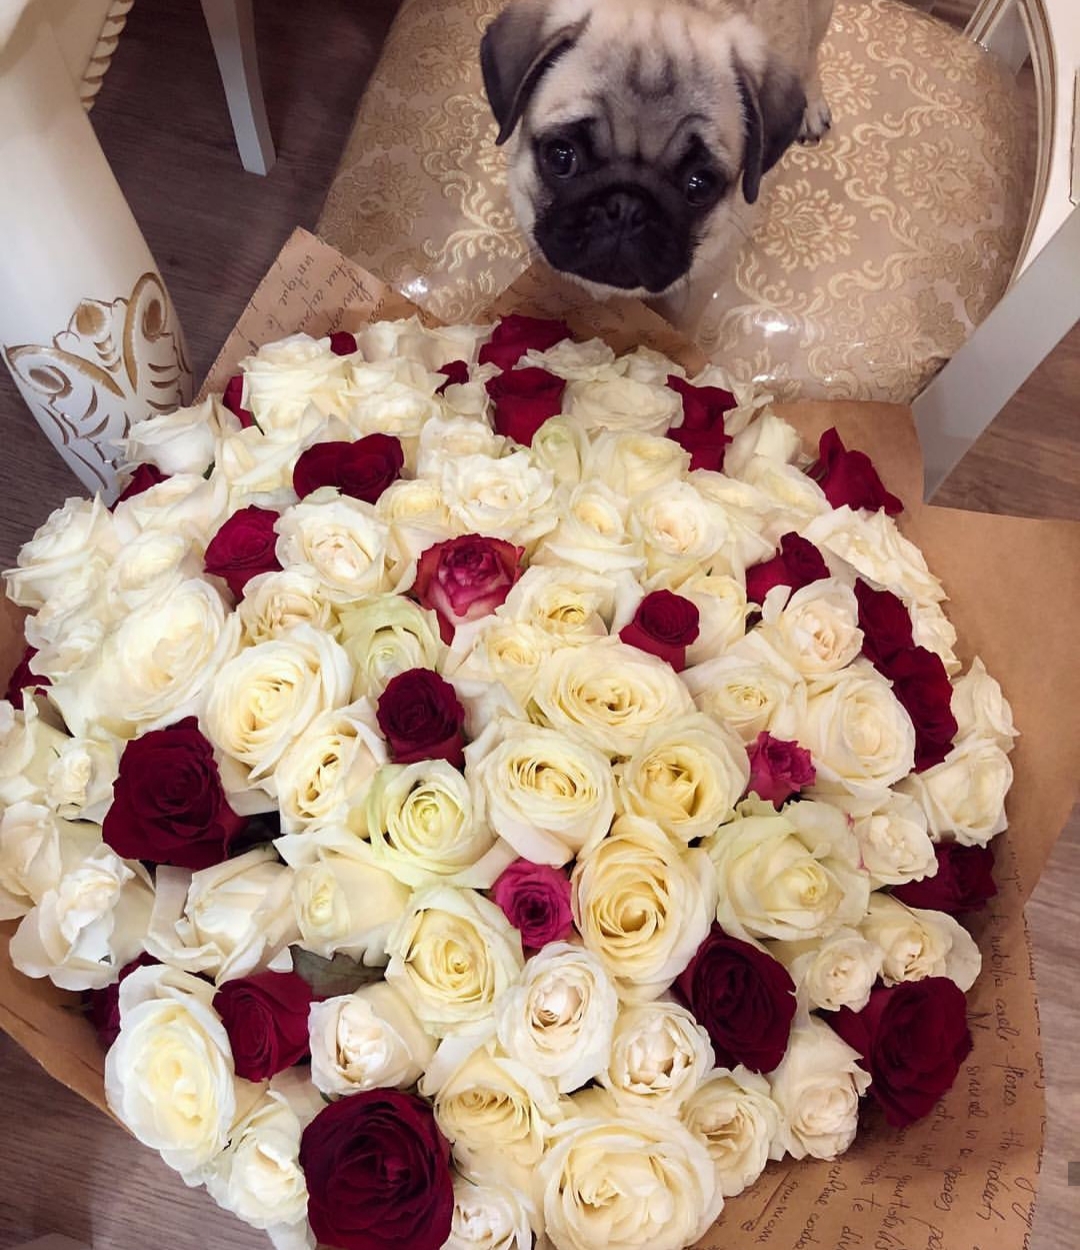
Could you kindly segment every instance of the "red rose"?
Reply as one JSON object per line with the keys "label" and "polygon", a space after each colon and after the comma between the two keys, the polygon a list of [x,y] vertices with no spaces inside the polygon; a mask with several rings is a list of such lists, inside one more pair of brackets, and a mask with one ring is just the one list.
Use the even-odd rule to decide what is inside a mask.
{"label": "red rose", "polygon": [[403,764],[425,759],[445,759],[459,769],[464,763],[464,710],[452,685],[431,669],[415,668],[392,677],[379,698],[376,713],[378,725],[387,741],[392,761]]}
{"label": "red rose", "polygon": [[313,996],[309,985],[295,972],[264,972],[228,981],[216,992],[212,1006],[221,1018],[229,1038],[237,1076],[252,1081],[264,1081],[299,1062],[309,1051],[308,1015]]}
{"label": "red rose", "polygon": [[160,483],[168,480],[169,475],[164,474],[156,465],[145,463],[138,465],[124,490],[117,498],[112,506],[115,510],[116,505],[140,494]]}
{"label": "red rose", "polygon": [[915,771],[920,772],[942,761],[950,751],[959,727],[951,711],[952,686],[940,656],[922,647],[914,647],[895,656],[881,669],[892,683],[893,693],[907,712],[915,728]]}
{"label": "red rose", "polygon": [[505,371],[510,371],[522,356],[529,350],[545,351],[562,340],[572,337],[568,326],[562,321],[534,318],[517,314],[512,314],[501,319],[495,328],[489,341],[481,347],[478,358],[480,364],[492,363]]}
{"label": "red rose", "polygon": [[374,504],[385,489],[398,478],[404,463],[404,456],[400,441],[395,436],[375,432],[354,442],[330,442],[316,444],[306,449],[297,459],[293,473],[293,488],[301,500],[323,486],[335,486],[345,495]]}
{"label": "red rose", "polygon": [[538,429],[551,417],[561,412],[565,380],[541,368],[530,367],[501,373],[486,383],[486,389],[495,406],[493,424],[496,432],[524,446],[529,446]]}
{"label": "red rose", "polygon": [[454,1202],[449,1146],[436,1125],[433,1110],[423,1099],[391,1089],[379,1088],[354,1094],[325,1107],[302,1132],[299,1159],[309,1189],[308,1215],[316,1240],[342,1250],[440,1250],[450,1234]]}
{"label": "red rose", "polygon": [[786,1051],[796,1004],[794,983],[782,964],[755,946],[727,935],[716,923],[676,983],[677,990],[712,1041],[718,1066],[733,1068],[740,1063],[755,1072],[770,1072],[780,1063]]}
{"label": "red rose", "polygon": [[225,860],[230,844],[245,822],[227,803],[211,745],[198,730],[196,717],[188,717],[169,727],[147,733],[127,743],[120,760],[119,773],[113,787],[113,801],[103,820],[102,839],[122,857],[198,870]]}
{"label": "red rose", "polygon": [[823,433],[819,441],[819,459],[809,472],[820,484],[830,505],[835,509],[846,505],[854,509],[884,510],[892,516],[904,510],[902,502],[886,490],[869,457],[861,451],[847,451],[836,429],[832,428]]}
{"label": "red rose", "polygon": [[826,1017],[838,1035],[859,1053],[861,1065],[871,1074],[870,1094],[880,1104],[890,1125],[900,1128],[927,1115],[940,1097],[950,1088],[973,1045],[967,1023],[965,994],[951,980],[941,977],[934,977],[873,990],[866,1008],[857,1013],[846,1007]]}
{"label": "red rose", "polygon": [[854,591],[858,605],[858,624],[864,635],[862,653],[880,670],[897,654],[914,646],[911,619],[907,609],[901,600],[890,591],[874,589],[862,579],[857,578]]}
{"label": "red rose", "polygon": [[746,572],[746,587],[748,600],[761,605],[768,591],[779,584],[789,586],[793,592],[817,580],[830,577],[829,570],[819,550],[810,542],[793,531],[782,536],[780,543],[780,552],[769,560],[750,567]]}
{"label": "red rose", "polygon": [[88,991],[86,1000],[88,1007],[88,1014],[102,1049],[107,1051],[115,1041],[120,1031],[119,992],[120,984],[127,976],[138,968],[157,964],[159,960],[144,952],[121,969],[117,981],[103,989]]}
{"label": "red rose", "polygon": [[426,549],[419,558],[413,592],[421,605],[437,612],[443,642],[451,643],[457,625],[490,614],[504,602],[511,588],[521,575],[520,561],[525,550],[501,539],[474,535],[464,535],[434,545]]}
{"label": "red rose", "polygon": [[735,407],[738,402],[732,392],[716,387],[697,387],[674,375],[668,375],[667,386],[682,396],[683,421],[678,427],[669,428],[666,435],[691,454],[690,469],[722,470],[726,445],[733,440],[724,430],[724,413]]}
{"label": "red rose", "polygon": [[42,690],[52,684],[50,678],[34,674],[30,667],[30,661],[37,653],[37,649],[28,645],[10,677],[4,697],[15,709],[22,710],[24,706],[24,691],[29,688],[33,690]]}
{"label": "red rose", "polygon": [[941,911],[954,915],[980,910],[998,891],[993,879],[994,852],[992,846],[965,846],[955,842],[945,842],[934,845],[939,870],[934,876],[908,882],[893,888],[892,895],[910,907]]}
{"label": "red rose", "polygon": [[766,731],[761,731],[754,744],[748,747],[751,772],[747,790],[754,792],[763,800],[771,801],[778,810],[785,801],[804,787],[814,783],[816,773],[809,750],[801,747],[796,742],[777,739]]}
{"label": "red rose", "polygon": [[678,672],[685,668],[687,647],[695,641],[699,632],[699,610],[693,602],[668,590],[659,590],[647,594],[640,602],[631,621],[620,630],[619,636],[622,641],[665,660]]}
{"label": "red rose", "polygon": [[222,395],[222,404],[237,417],[243,429],[255,425],[253,413],[242,406],[243,388],[243,374],[237,374],[230,378]]}
{"label": "red rose", "polygon": [[353,334],[343,331],[336,331],[329,335],[330,349],[333,354],[340,356],[351,355],[357,351],[357,340]]}
{"label": "red rose", "polygon": [[469,379],[469,368],[467,362],[463,360],[454,360],[440,367],[437,371],[446,376],[446,381],[439,386],[435,393],[439,395],[444,394],[448,386],[466,384]]}
{"label": "red rose", "polygon": [[279,512],[252,505],[238,510],[223,523],[209,543],[204,556],[204,569],[206,573],[223,578],[234,596],[238,599],[242,597],[247,582],[252,578],[263,573],[282,569],[275,552],[277,538],[274,528]]}
{"label": "red rose", "polygon": [[550,942],[568,938],[573,930],[570,881],[566,873],[557,868],[518,858],[505,869],[491,888],[491,896],[513,926],[519,930],[524,948],[538,950]]}

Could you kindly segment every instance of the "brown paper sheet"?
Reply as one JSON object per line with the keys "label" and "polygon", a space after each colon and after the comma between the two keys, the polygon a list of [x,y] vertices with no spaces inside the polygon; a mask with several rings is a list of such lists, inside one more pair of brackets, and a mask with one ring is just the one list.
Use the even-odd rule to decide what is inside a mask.
{"label": "brown paper sheet", "polygon": [[[836,1162],[773,1163],[753,1189],[730,1201],[699,1249],[842,1250],[1021,1250],[1030,1235],[1040,1158],[1044,1105],[1035,983],[1022,908],[1068,815],[1080,775],[1080,674],[1074,661],[1080,605],[1080,525],[951,511],[921,504],[922,469],[910,411],[891,405],[813,402],[778,409],[810,439],[835,424],[847,444],[871,454],[889,487],[909,505],[901,524],[945,583],[964,661],[979,653],[1010,698],[1021,737],[1013,756],[1016,778],[1008,803],[1010,829],[996,841],[999,895],[971,926],[983,952],[984,970],[969,998],[974,1049],[955,1086],[929,1117],[903,1131],[891,1130],[868,1103],[856,1145]],[[299,330],[318,335],[413,311],[408,302],[305,231],[296,231],[256,292],[207,378],[207,389],[220,390],[241,359],[260,344]],[[77,997],[23,977],[0,957],[0,1024],[61,1081],[102,1107],[102,1058],[92,1031],[77,1009]],[[577,288],[555,289],[544,276],[527,272],[492,308],[565,316],[578,334],[599,333],[620,350],[642,341],[696,369],[702,357],[658,317],[634,303],[593,306]],[[5,602],[0,613],[0,666],[12,666],[20,650],[15,612]]]}

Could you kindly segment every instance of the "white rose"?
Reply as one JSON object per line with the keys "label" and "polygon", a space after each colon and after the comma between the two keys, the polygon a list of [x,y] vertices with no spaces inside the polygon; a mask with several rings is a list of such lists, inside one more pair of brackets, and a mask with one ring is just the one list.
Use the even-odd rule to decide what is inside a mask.
{"label": "white rose", "polygon": [[770,1151],[772,1159],[781,1159],[785,1153],[798,1160],[808,1156],[831,1160],[848,1149],[856,1134],[860,1098],[870,1083],[870,1074],[859,1066],[857,1053],[825,1024],[810,1016],[806,1023],[793,1029],[785,1057],[769,1077],[772,1097],[780,1111],[780,1123]]}
{"label": "white rose", "polygon": [[523,710],[531,696],[538,674],[559,645],[558,637],[540,626],[509,620],[493,615],[458,626],[442,670],[444,676],[452,681],[460,693],[463,683],[501,684]]}
{"label": "white rose", "polygon": [[416,477],[437,480],[440,476],[442,463],[447,459],[472,455],[498,460],[508,449],[508,440],[497,433],[483,420],[457,416],[429,418],[420,431],[416,465]]}
{"label": "white rose", "polygon": [[111,1111],[142,1143],[160,1151],[167,1165],[185,1174],[196,1173],[226,1148],[237,1110],[237,1085],[228,1035],[212,1004],[215,989],[202,979],[163,965],[136,969],[120,984],[119,999],[121,1026],[118,1038],[105,1057],[105,1093]]}
{"label": "white rose", "polygon": [[101,827],[85,822],[71,823],[57,817],[46,805],[20,800],[7,806],[0,815],[0,920],[9,920],[23,916],[42,900],[49,891],[54,891],[62,879],[86,859],[101,842]]}
{"label": "white rose", "polygon": [[684,368],[662,353],[645,345],[640,345],[619,357],[618,363],[623,372],[630,378],[655,385],[665,384],[668,376],[673,375],[686,379],[686,372]]}
{"label": "white rose", "polygon": [[224,429],[237,424],[237,419],[221,405],[216,396],[210,396],[201,403],[177,409],[170,413],[151,416],[132,424],[122,446],[129,462],[145,462],[155,465],[168,476],[179,473],[202,474],[214,462],[216,443]]}
{"label": "white rose", "polygon": [[284,634],[297,625],[305,624],[323,632],[330,632],[333,625],[333,612],[319,579],[313,573],[294,569],[264,573],[250,579],[245,585],[243,597],[237,606],[237,613],[242,623],[245,641],[254,644],[265,642]]}
{"label": "white rose", "polygon": [[72,990],[102,989],[115,981],[121,968],[141,952],[155,898],[149,875],[140,864],[123,862],[108,846],[98,845],[75,867],[65,872],[53,888],[47,889],[33,908],[25,915],[10,942],[9,953],[13,966],[31,978],[47,977],[60,988]]}
{"label": "white rose", "polygon": [[526,963],[520,982],[505,992],[496,1005],[497,1035],[507,1055],[543,1076],[553,1079],[559,1092],[566,1093],[579,1088],[603,1071],[608,1064],[618,1004],[617,992],[598,958],[586,949],[567,942],[550,942]]}
{"label": "white rose", "polygon": [[442,407],[434,392],[446,379],[415,360],[397,359],[363,362],[350,357],[350,380],[351,402],[343,411],[352,430],[359,435],[380,432],[396,436],[401,440],[408,468],[414,469],[416,442],[425,424],[441,415]]}
{"label": "white rose", "polygon": [[[708,500],[689,482],[672,482],[639,495],[631,500],[628,526],[630,533],[642,543],[646,554],[647,572],[652,575],[662,570],[674,570],[679,580],[698,571],[731,544],[731,530],[723,510]],[[730,566],[727,556],[722,556],[724,571]]]}
{"label": "white rose", "polygon": [[666,437],[642,432],[605,432],[594,436],[583,470],[583,480],[593,479],[592,485],[603,485],[624,499],[682,481],[688,471],[691,457],[678,443]]}
{"label": "white rose", "polygon": [[113,800],[113,784],[119,772],[119,751],[116,741],[85,738],[75,738],[64,741],[48,771],[45,788],[45,801],[65,820],[91,821],[100,824]]}
{"label": "white rose", "polygon": [[37,610],[93,555],[101,556],[107,565],[120,547],[114,521],[99,495],[93,499],[71,498],[50,516],[18,553],[16,568],[4,573],[8,597],[18,605]]}
{"label": "white rose", "polygon": [[872,888],[903,883],[936,875],[938,866],[933,843],[928,833],[926,816],[916,801],[907,795],[889,790],[884,801],[871,804],[840,799],[838,806],[847,813],[859,845],[863,864],[870,874]]}
{"label": "white rose", "polygon": [[756,458],[776,464],[785,465],[795,461],[801,449],[800,434],[789,423],[770,411],[763,411],[760,416],[734,435],[730,444],[725,448],[724,463],[724,472],[733,477],[746,479],[746,470],[751,460]]}
{"label": "white rose", "polygon": [[220,473],[215,472],[208,480],[200,474],[176,474],[115,506],[113,516],[123,546],[137,534],[150,530],[163,531],[184,536],[201,554],[229,514],[229,485]]}
{"label": "white rose", "polygon": [[544,422],[534,436],[529,449],[530,458],[535,467],[552,473],[557,484],[569,487],[578,486],[584,475],[584,464],[589,453],[589,437],[578,423],[559,414]]}
{"label": "white rose", "polygon": [[298,568],[317,577],[326,598],[333,604],[348,603],[364,595],[388,589],[386,570],[388,528],[370,504],[338,494],[332,488],[324,487],[307,496],[305,500],[283,512],[275,527],[278,536],[276,555],[284,569]]}
{"label": "white rose", "polygon": [[620,1108],[630,1105],[675,1116],[714,1066],[715,1056],[707,1032],[687,1009],[673,1003],[655,1001],[622,1008],[616,1021],[609,1063],[599,1077],[600,1083],[612,1092]]}
{"label": "white rose", "polygon": [[637,817],[623,816],[617,819],[608,838],[579,858],[572,875],[572,907],[576,927],[586,947],[598,956],[625,1002],[644,1002],[660,996],[682,971],[707,934],[715,916],[716,898],[715,872],[704,850],[677,848],[658,826]]}
{"label": "white rose", "polygon": [[393,585],[410,584],[415,575],[415,562],[426,549],[450,538],[463,531],[452,520],[439,483],[429,479],[399,480],[383,490],[376,504],[376,513],[388,527],[388,549]]}
{"label": "white rose", "polygon": [[375,361],[404,356],[435,370],[452,361],[461,359],[475,364],[480,343],[489,336],[491,327],[486,325],[452,325],[427,327],[415,316],[405,319],[371,322],[359,328],[354,334],[363,360]]}
{"label": "white rose", "polygon": [[807,527],[814,518],[830,511],[831,507],[820,486],[794,465],[756,455],[751,457],[738,476],[745,482],[755,487],[775,508],[775,512],[766,522],[764,536],[777,545],[784,534],[793,531],[800,532]]}
{"label": "white rose", "polygon": [[40,717],[35,699],[24,698],[24,708],[19,712],[6,700],[0,702],[0,804],[5,806],[20,802],[42,802],[48,783],[49,769],[69,741],[68,736]]}
{"label": "white rose", "polygon": [[858,605],[853,591],[837,579],[829,578],[816,581],[791,593],[789,586],[777,586],[767,593],[762,609],[763,623],[762,630],[773,644],[803,676],[815,676],[834,672],[847,666],[861,651],[864,635],[858,624]]}
{"label": "white rose", "polygon": [[477,455],[458,457],[442,463],[438,481],[452,521],[463,533],[476,533],[530,545],[555,526],[557,518],[553,505],[554,478],[551,472],[532,465],[528,452],[521,450],[498,459]]}
{"label": "white rose", "polygon": [[888,788],[911,772],[914,765],[915,733],[910,717],[894,695],[889,683],[867,660],[858,659],[847,668],[809,681],[773,718],[769,728],[774,735],[785,740],[795,740],[811,752],[816,772],[815,789],[819,792],[845,792],[858,799],[877,801],[885,798]]}
{"label": "white rose", "polygon": [[583,342],[576,342],[571,339],[564,339],[544,351],[533,348],[528,349],[517,367],[539,367],[567,380],[582,381],[611,380],[621,374],[621,363],[610,346],[601,339],[594,338]]}
{"label": "white rose", "polygon": [[377,699],[393,676],[413,668],[440,669],[446,650],[440,637],[437,615],[399,594],[386,594],[362,599],[340,610],[340,639],[353,666],[353,696]]}
{"label": "white rose", "polygon": [[997,680],[988,673],[981,659],[976,657],[965,674],[954,682],[951,710],[958,723],[957,742],[969,737],[991,740],[1006,753],[1011,750],[1018,733],[1014,725],[1011,708],[1004,696]]}
{"label": "white rose", "polygon": [[930,573],[920,550],[900,533],[894,521],[882,510],[867,514],[854,511],[846,505],[818,516],[803,532],[803,536],[826,554],[836,557],[879,589],[890,590],[906,602],[923,604],[939,602],[946,597],[940,581]]}
{"label": "white rose", "polygon": [[952,839],[966,846],[983,846],[1008,826],[1004,803],[1013,779],[1013,770],[1009,758],[996,742],[975,736],[960,740],[942,762],[901,782],[898,789],[916,800],[926,815],[930,832],[935,840]]}
{"label": "white rose", "polygon": [[465,751],[466,772],[479,822],[485,822],[521,856],[533,862],[559,866],[596,845],[607,833],[615,812],[614,782],[607,755],[593,746],[566,736],[563,732],[501,718],[491,723]]}
{"label": "white rose", "polygon": [[[724,414],[725,430],[735,436],[773,402],[773,396],[757,383],[740,381],[720,366],[709,363],[690,382],[697,387],[711,386],[726,390],[734,396],[737,405]],[[681,369],[676,369],[672,372],[684,373]]]}
{"label": "white rose", "polygon": [[717,919],[726,932],[742,939],[748,937],[793,940],[822,937],[840,927],[857,923],[865,913],[870,888],[869,876],[860,866],[858,845],[842,813],[828,804],[808,801],[789,803],[779,813],[771,804],[752,798],[740,803],[736,819],[718,829],[704,844],[716,871],[719,888]]}
{"label": "white rose", "polygon": [[794,942],[774,942],[769,944],[769,953],[784,964],[795,983],[797,992],[809,1007],[833,1011],[845,1006],[858,1013],[866,1006],[876,979],[881,973],[883,953],[879,946],[862,936],[854,928],[844,927],[836,930],[823,939]]}
{"label": "white rose", "polygon": [[540,542],[533,560],[534,565],[568,566],[602,574],[613,574],[622,571],[636,574],[645,570],[644,546],[627,532],[627,501],[602,483],[594,480],[585,480],[571,492],[560,512],[558,523]]}
{"label": "white rose", "polygon": [[145,603],[164,598],[180,582],[202,576],[203,564],[188,538],[183,533],[149,529],[136,535],[122,547],[105,576],[104,596],[107,607],[106,619],[115,620]]}
{"label": "white rose", "polygon": [[684,670],[682,678],[698,709],[735,732],[745,744],[753,743],[762,730],[770,729],[785,707],[796,698],[803,685],[798,673],[756,629],[739,641],[725,654]]}
{"label": "white rose", "polygon": [[603,379],[569,381],[564,395],[563,411],[589,431],[599,430],[620,432],[631,431],[653,435],[663,435],[680,412],[681,404],[679,395],[665,385],[657,385],[622,376]]}
{"label": "white rose", "polygon": [[381,982],[361,988],[352,994],[312,1003],[309,1015],[312,1084],[326,1095],[337,1096],[375,1088],[407,1088],[419,1080],[435,1052],[435,1043],[422,1028],[403,997],[389,984]]}
{"label": "white rose", "polygon": [[697,1088],[682,1107],[680,1115],[683,1124],[696,1136],[703,1139],[713,1162],[718,1190],[725,1197],[735,1196],[757,1180],[768,1162],[770,1145],[778,1130],[780,1113],[770,1094],[768,1081],[740,1066],[732,1071],[716,1068]]}
{"label": "white rose", "polygon": [[33,658],[32,672],[49,678],[55,683],[97,658],[106,628],[115,618],[114,605],[109,602],[106,590],[109,574],[109,564],[99,555],[88,555],[86,559],[35,614],[25,619],[26,642],[39,651]]}
{"label": "white rose", "polygon": [[472,890],[437,885],[415,892],[406,912],[387,939],[387,952],[390,957],[385,979],[401,991],[428,1032],[438,1038],[467,1028],[490,1017],[497,999],[519,976],[523,965],[520,937],[497,906]]}
{"label": "white rose", "polygon": [[220,440],[211,480],[227,491],[229,514],[247,506],[259,506],[279,510],[295,503],[297,498],[293,483],[295,463],[302,450],[313,443],[325,440],[330,422],[314,408],[309,408],[295,428],[277,429],[264,432],[255,426],[235,430]]}
{"label": "white rose", "polygon": [[940,657],[948,674],[951,678],[963,667],[954,650],[957,639],[957,631],[938,603],[913,603],[909,605],[914,645],[926,648]]}
{"label": "white rose", "polygon": [[329,338],[314,339],[305,334],[295,334],[259,348],[255,355],[240,361],[243,378],[242,407],[251,411],[258,426],[267,431],[292,429],[298,422],[310,403],[325,415],[339,412],[344,408],[348,391],[348,358],[335,355],[330,349]]}
{"label": "white rose", "polygon": [[192,873],[185,869],[159,866],[156,878],[157,893],[145,945],[148,952],[164,962],[194,973],[208,973],[217,984],[264,969],[297,935],[291,900],[292,869],[278,863],[273,847],[260,847],[215,866]]}
{"label": "white rose", "polygon": [[741,740],[708,717],[695,711],[652,728],[629,759],[617,766],[618,797],[622,810],[652,820],[679,842],[688,843],[709,834],[731,816],[748,783],[750,772],[748,755]]}
{"label": "white rose", "polygon": [[776,520],[776,507],[769,497],[755,487],[719,472],[697,469],[690,480],[704,499],[723,514],[728,531],[728,540],[714,563],[714,571],[726,571],[742,577],[747,567],[771,557],[774,550],[774,542],[769,535]]}
{"label": "white rose", "polygon": [[626,609],[632,614],[631,603],[635,603],[640,593],[627,576],[612,577],[578,568],[534,565],[525,570],[495,614],[506,620],[534,624],[569,642],[607,635],[609,623],[615,618],[619,606],[626,600]]}
{"label": "white rose", "polygon": [[867,913],[859,927],[860,934],[880,948],[883,954],[882,977],[886,985],[938,976],[949,977],[965,992],[973,985],[981,966],[981,954],[969,933],[952,917],[940,911],[911,908],[888,895],[876,892],[871,896]]}
{"label": "white rose", "polygon": [[457,1176],[454,1181],[454,1206],[450,1235],[441,1250],[532,1250],[533,1236],[529,1218],[531,1206],[520,1193],[501,1185],[489,1182],[480,1186]]}

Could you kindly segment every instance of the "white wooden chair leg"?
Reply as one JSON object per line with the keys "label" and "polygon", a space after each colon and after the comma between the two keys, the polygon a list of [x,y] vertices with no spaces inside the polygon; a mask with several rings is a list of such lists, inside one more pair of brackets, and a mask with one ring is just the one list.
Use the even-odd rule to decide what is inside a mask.
{"label": "white wooden chair leg", "polygon": [[275,163],[275,152],[266,113],[259,74],[255,37],[252,0],[200,0],[225,90],[228,107],[243,169],[264,176]]}
{"label": "white wooden chair leg", "polygon": [[[929,499],[1013,394],[1080,318],[1080,211],[1078,207],[1032,261],[966,343],[914,401],[913,409],[925,463],[925,495]],[[1062,402],[1075,403],[1076,396],[1062,396]]]}

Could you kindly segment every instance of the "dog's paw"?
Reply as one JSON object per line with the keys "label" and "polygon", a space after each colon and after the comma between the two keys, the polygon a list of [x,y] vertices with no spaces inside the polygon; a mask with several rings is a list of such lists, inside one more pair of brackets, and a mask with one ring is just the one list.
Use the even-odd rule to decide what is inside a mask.
{"label": "dog's paw", "polygon": [[797,138],[800,144],[816,144],[821,140],[832,126],[832,118],[831,111],[823,96],[818,96],[816,99],[809,101],[804,111],[802,122]]}

